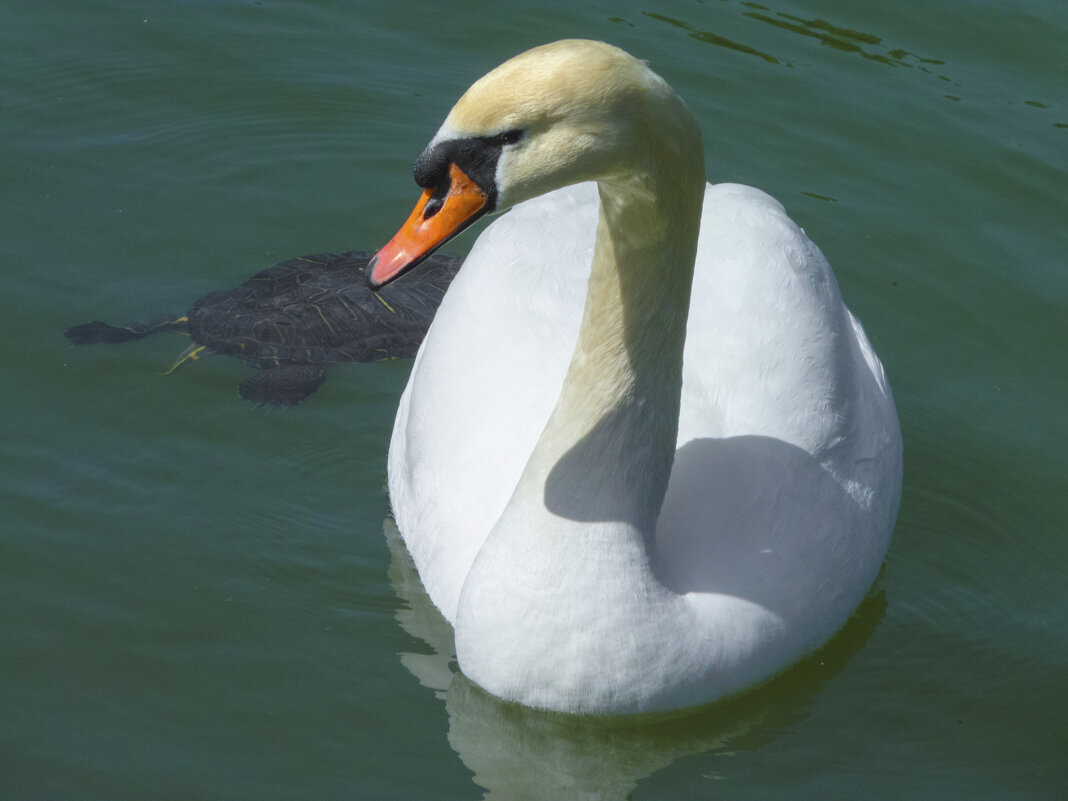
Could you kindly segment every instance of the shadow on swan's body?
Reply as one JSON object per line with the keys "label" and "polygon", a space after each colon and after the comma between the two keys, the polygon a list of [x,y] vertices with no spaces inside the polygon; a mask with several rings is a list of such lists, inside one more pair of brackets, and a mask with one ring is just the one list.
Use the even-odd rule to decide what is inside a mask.
{"label": "shadow on swan's body", "polygon": [[498,696],[536,707],[591,713],[630,713],[692,706],[745,689],[810,653],[839,629],[873,583],[889,540],[900,494],[901,440],[889,385],[862,328],[843,303],[833,274],[819,250],[768,195],[747,187],[705,184],[699,131],[683,103],[646,65],[605,44],[571,41],[534,49],[492,71],[463,96],[415,166],[425,193],[408,223],[377,256],[371,283],[390,281],[484,212],[517,206],[480,236],[430,327],[400,405],[390,451],[390,493],[398,524],[431,598],[455,627],[458,662],[468,677]]}

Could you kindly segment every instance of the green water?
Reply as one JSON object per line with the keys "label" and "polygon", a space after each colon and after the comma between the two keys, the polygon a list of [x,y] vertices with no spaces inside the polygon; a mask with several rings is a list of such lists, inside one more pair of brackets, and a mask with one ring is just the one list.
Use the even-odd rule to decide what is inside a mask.
{"label": "green water", "polygon": [[[1068,368],[1068,191],[1068,4],[1057,2],[782,2],[336,4],[264,2],[0,3],[0,190],[4,391],[0,411],[0,799],[820,798],[1054,799],[1068,796]],[[462,89],[497,62],[534,44],[570,35],[607,39],[648,60],[685,97],[704,128],[709,177],[751,183],[775,194],[829,255],[849,304],[864,322],[895,388],[905,438],[906,476],[899,522],[877,588],[845,631],[816,656],[757,692],[694,714],[648,723],[570,720],[501,705],[453,674],[448,630],[426,610],[386,522],[385,449],[408,362],[341,367],[309,402],[290,412],[263,412],[238,400],[242,365],[216,357],[161,376],[187,343],[171,335],[122,346],[71,349],[60,332],[90,319],[126,322],[186,309],[193,299],[284,258],[330,249],[373,248],[390,236],[416,199],[409,166]]]}

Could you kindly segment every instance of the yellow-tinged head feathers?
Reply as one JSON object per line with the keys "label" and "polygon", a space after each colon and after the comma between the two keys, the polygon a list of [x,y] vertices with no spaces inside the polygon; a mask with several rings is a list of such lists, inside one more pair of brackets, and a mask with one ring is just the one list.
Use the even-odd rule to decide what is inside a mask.
{"label": "yellow-tinged head feathers", "polygon": [[463,135],[487,135],[514,128],[524,128],[540,121],[547,123],[585,108],[604,113],[608,104],[615,105],[625,96],[644,86],[650,88],[658,83],[663,90],[671,91],[645,64],[622,50],[606,43],[586,40],[563,40],[531,49],[508,60],[474,83],[457,102],[447,118],[446,126]]}

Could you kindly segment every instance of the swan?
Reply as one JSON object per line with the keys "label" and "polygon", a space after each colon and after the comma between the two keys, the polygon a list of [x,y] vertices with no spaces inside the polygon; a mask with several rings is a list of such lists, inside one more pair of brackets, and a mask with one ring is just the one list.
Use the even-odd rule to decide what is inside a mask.
{"label": "swan", "polygon": [[886,374],[859,322],[845,306],[828,262],[777,201],[753,188],[705,183],[701,131],[683,102],[645,63],[606,43],[567,40],[531,49],[489,72],[461,97],[415,164],[415,179],[424,191],[407,222],[376,255],[367,279],[377,288],[396,278],[483,215],[510,209],[479,236],[432,322],[399,404],[389,452],[388,483],[394,516],[431,599],[454,628],[457,660],[466,676],[499,698],[542,709],[601,715],[673,710],[704,704],[763,682],[818,648],[842,626],[876,580],[896,517],[902,478],[902,442]]}

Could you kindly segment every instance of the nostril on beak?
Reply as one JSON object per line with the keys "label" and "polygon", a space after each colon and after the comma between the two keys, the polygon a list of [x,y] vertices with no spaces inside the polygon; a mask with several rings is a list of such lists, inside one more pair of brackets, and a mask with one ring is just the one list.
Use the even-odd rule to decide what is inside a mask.
{"label": "nostril on beak", "polygon": [[433,195],[424,207],[423,216],[424,220],[430,219],[440,211],[444,204],[452,187],[452,179],[448,170],[445,170],[439,179]]}
{"label": "nostril on beak", "polygon": [[444,203],[444,198],[438,197],[433,197],[426,204],[423,211],[423,220],[428,219],[434,216],[442,207]]}

